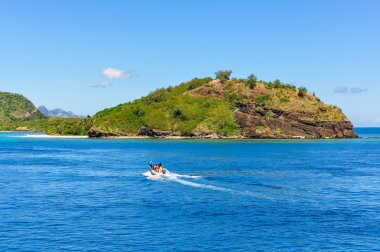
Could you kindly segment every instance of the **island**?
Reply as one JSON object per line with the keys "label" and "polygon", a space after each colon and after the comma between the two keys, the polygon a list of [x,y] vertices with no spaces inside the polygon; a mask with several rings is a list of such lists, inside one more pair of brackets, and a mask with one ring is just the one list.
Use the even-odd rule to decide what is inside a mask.
{"label": "island", "polygon": [[231,71],[217,71],[214,78],[196,78],[173,87],[160,88],[142,98],[100,111],[93,116],[84,118],[55,118],[46,116],[39,112],[29,100],[22,96],[4,92],[0,93],[0,130],[24,130],[45,132],[52,135],[87,135],[91,137],[141,137],[174,138],[178,137],[193,138],[267,138],[278,139],[301,138],[313,139],[324,138],[354,138],[358,137],[351,122],[337,106],[327,104],[321,101],[314,93],[310,93],[305,87],[299,87],[276,80],[272,82],[257,80],[256,76],[252,74],[245,78],[230,78]]}

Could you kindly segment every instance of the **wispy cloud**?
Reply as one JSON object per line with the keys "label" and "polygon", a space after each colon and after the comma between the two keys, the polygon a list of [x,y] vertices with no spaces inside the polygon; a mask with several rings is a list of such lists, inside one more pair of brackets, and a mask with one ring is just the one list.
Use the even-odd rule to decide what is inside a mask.
{"label": "wispy cloud", "polygon": [[349,88],[346,86],[337,86],[334,91],[334,93],[348,93]]}
{"label": "wispy cloud", "polygon": [[355,94],[362,93],[368,91],[368,89],[366,88],[355,87],[351,87],[351,88],[347,86],[337,86],[334,91],[334,93],[346,94],[349,93]]}
{"label": "wispy cloud", "polygon": [[112,84],[107,81],[103,81],[95,85],[93,85],[90,87],[97,88],[106,88],[110,86],[112,86]]}
{"label": "wispy cloud", "polygon": [[120,69],[112,68],[108,67],[103,70],[103,74],[106,78],[111,79],[116,79],[129,78],[130,76],[130,72],[125,71]]}
{"label": "wispy cloud", "polygon": [[350,89],[351,94],[352,93],[356,93],[354,94],[366,92],[367,90],[367,88],[353,87]]}

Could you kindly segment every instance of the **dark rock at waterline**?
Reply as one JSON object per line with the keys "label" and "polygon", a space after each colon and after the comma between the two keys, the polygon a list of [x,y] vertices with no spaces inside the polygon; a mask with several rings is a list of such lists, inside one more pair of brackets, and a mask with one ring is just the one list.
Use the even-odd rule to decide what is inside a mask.
{"label": "dark rock at waterline", "polygon": [[139,136],[159,137],[177,136],[178,135],[173,132],[169,131],[164,131],[150,128],[146,127],[141,127],[138,133]]}
{"label": "dark rock at waterline", "polygon": [[99,130],[97,129],[90,129],[89,133],[88,131],[88,136],[92,138],[109,137],[114,137],[121,136],[123,135],[108,132]]}

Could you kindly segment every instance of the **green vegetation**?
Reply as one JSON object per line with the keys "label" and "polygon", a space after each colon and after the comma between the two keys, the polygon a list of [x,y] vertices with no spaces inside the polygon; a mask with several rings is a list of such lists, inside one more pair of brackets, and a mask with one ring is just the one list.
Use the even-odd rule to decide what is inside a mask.
{"label": "green vegetation", "polygon": [[298,96],[301,97],[301,98],[306,96],[307,92],[307,88],[305,87],[300,87],[298,90]]}
{"label": "green vegetation", "polygon": [[40,120],[36,120],[26,121],[19,124],[19,126],[36,131],[44,132],[48,134],[55,135],[87,135],[92,125],[92,118],[89,117],[84,119],[80,118],[48,118]]}
{"label": "green vegetation", "polygon": [[260,81],[260,82],[265,84],[269,87],[267,88],[284,89],[288,89],[295,90],[297,89],[296,86],[295,86],[291,84],[286,84],[282,82],[278,79],[274,80],[276,81],[270,82]]}
{"label": "green vegetation", "polygon": [[285,96],[284,97],[280,97],[280,102],[284,104],[287,103],[291,102],[290,101],[289,97]]}
{"label": "green vegetation", "polygon": [[234,120],[233,113],[234,109],[233,104],[228,101],[212,98],[196,97],[187,92],[208,83],[212,80],[210,77],[202,79],[196,78],[188,82],[169,89],[159,89],[147,96],[129,103],[123,104],[110,109],[106,109],[97,113],[93,118],[93,128],[102,132],[110,132],[121,135],[136,135],[142,126],[157,130],[174,132],[179,135],[189,135],[200,128],[226,136],[235,135],[239,134],[238,127]]}
{"label": "green vegetation", "polygon": [[273,86],[276,88],[277,88],[281,87],[282,83],[279,79],[277,79],[273,82]]}
{"label": "green vegetation", "polygon": [[49,118],[38,111],[34,104],[22,95],[5,92],[0,92],[0,130],[7,130],[11,131],[15,130],[19,127],[24,129],[45,132],[49,134],[70,135],[87,135],[92,123],[91,124],[92,119],[90,118],[83,119],[77,118],[69,118],[65,119],[59,118]]}
{"label": "green vegetation", "polygon": [[249,89],[254,89],[256,85],[257,81],[257,77],[253,74],[252,74],[248,76],[247,81],[247,85],[251,88]]}
{"label": "green vegetation", "polygon": [[256,100],[259,104],[263,106],[267,105],[267,103],[271,100],[271,96],[268,94],[265,94],[258,96]]}
{"label": "green vegetation", "polygon": [[22,95],[5,92],[0,92],[0,130],[13,130],[21,123],[25,121],[32,120],[47,118],[42,113],[37,110],[33,103],[23,96]]}
{"label": "green vegetation", "polygon": [[[188,86],[187,89],[187,90],[191,90],[199,87],[205,84],[206,83],[211,82],[213,79],[211,77],[207,77],[202,79],[196,78],[192,79],[191,81],[186,84],[186,83],[184,84]],[[172,87],[170,87],[166,90],[171,91]]]}
{"label": "green vegetation", "polygon": [[215,72],[216,79],[218,79],[223,82],[224,82],[230,79],[230,76],[232,72],[231,70],[227,70],[223,71],[222,70]]}

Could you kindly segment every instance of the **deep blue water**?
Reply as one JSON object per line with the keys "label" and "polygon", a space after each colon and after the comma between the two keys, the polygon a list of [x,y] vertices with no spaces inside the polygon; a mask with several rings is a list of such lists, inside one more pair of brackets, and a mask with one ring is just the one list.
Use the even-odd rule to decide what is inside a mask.
{"label": "deep blue water", "polygon": [[[0,133],[0,251],[213,251],[380,251],[380,129],[368,129],[362,128],[357,131],[364,138],[339,140],[117,140],[83,139],[47,139],[25,138],[22,133]],[[150,160],[162,161],[172,173],[202,177],[179,177],[151,180],[141,174],[147,171]]]}

